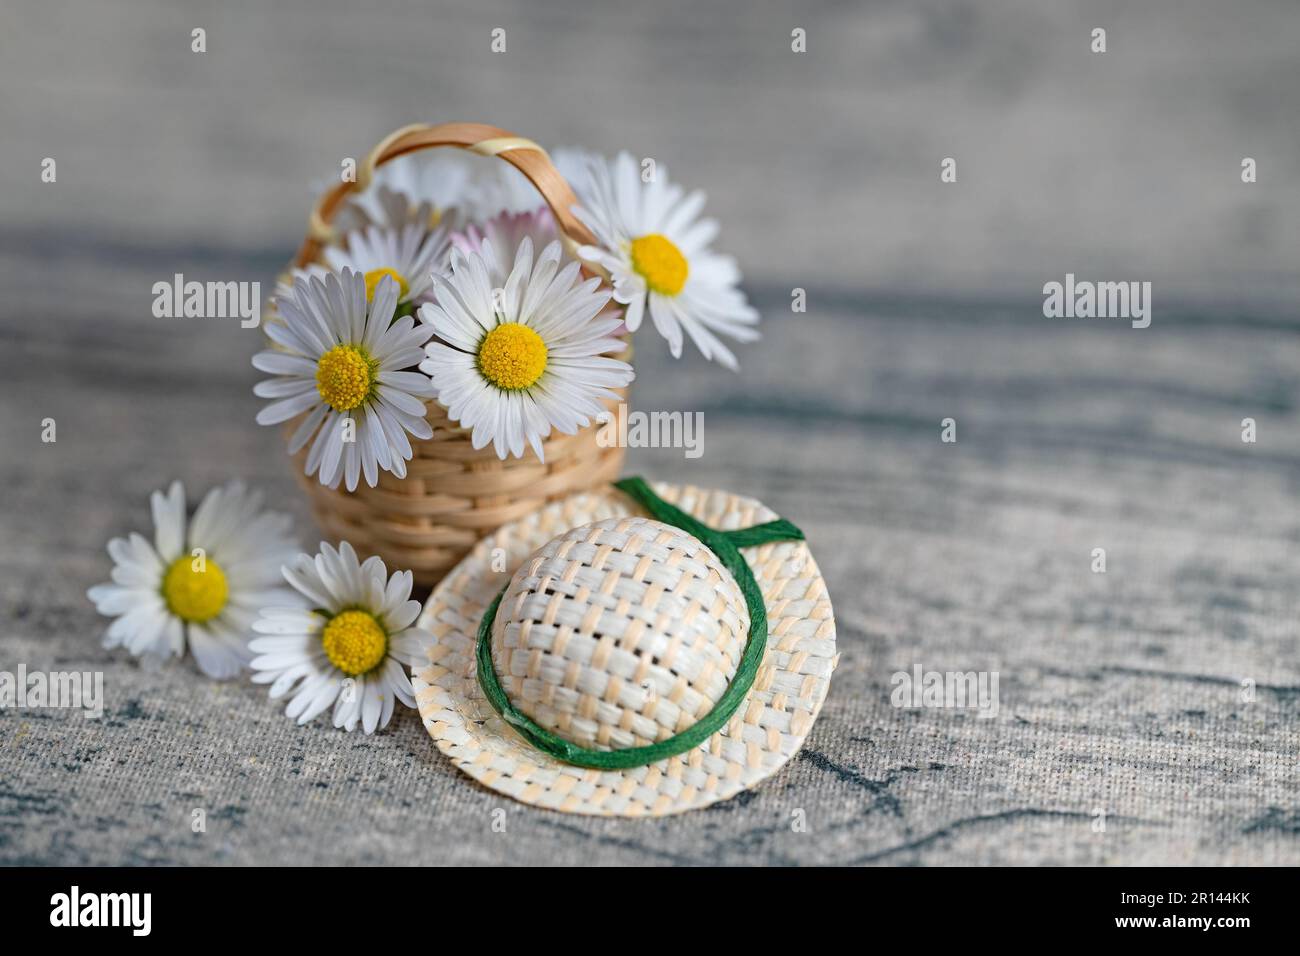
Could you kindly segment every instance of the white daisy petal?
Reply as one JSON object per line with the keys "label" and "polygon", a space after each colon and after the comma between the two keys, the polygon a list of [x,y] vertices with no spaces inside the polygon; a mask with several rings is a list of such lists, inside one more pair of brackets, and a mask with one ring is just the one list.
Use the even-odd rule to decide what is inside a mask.
{"label": "white daisy petal", "polygon": [[261,510],[261,495],[236,480],[207,492],[190,520],[186,519],[184,490],[178,481],[150,497],[155,526],[155,546],[139,533],[109,541],[113,583],[94,586],[86,593],[101,614],[115,618],[104,636],[105,647],[123,647],[132,655],[180,656],[190,649],[201,672],[218,680],[237,676],[251,655],[247,649],[254,617],[250,607],[271,596],[283,602],[291,596],[278,586],[280,561],[287,560],[296,548],[287,516]]}
{"label": "white daisy petal", "polygon": [[[433,391],[451,419],[471,431],[471,445],[477,449],[492,445],[499,457],[522,457],[529,448],[540,459],[552,427],[571,434],[602,408],[599,402],[632,380],[632,367],[603,353],[623,349],[625,344],[609,335],[621,323],[598,317],[611,295],[598,281],[582,279],[577,262],[565,262],[560,244],[552,240],[535,255],[532,235],[524,235],[508,272],[501,267],[490,239],[483,239],[479,248],[455,248],[451,274],[437,289],[438,305],[421,311],[421,320],[431,325],[441,341],[428,343],[420,370],[429,376]],[[489,278],[503,288],[495,298],[491,295]],[[394,402],[395,414],[412,410]]]}
{"label": "white daisy petal", "polygon": [[377,680],[367,682],[362,692],[362,724],[364,733],[368,735],[374,732],[378,725],[382,709],[382,682]]}
{"label": "white daisy petal", "polygon": [[183,487],[179,481],[174,481],[165,495],[161,492],[154,492],[151,496],[151,509],[155,527],[155,548],[165,563],[174,561],[181,553],[184,548],[185,534],[185,495]]}
{"label": "white daisy petal", "polygon": [[[342,483],[353,491],[363,478],[369,487],[377,486],[380,468],[402,476],[413,453],[407,434],[423,440],[432,436],[432,427],[425,419],[425,402],[433,398],[435,389],[426,377],[412,370],[424,359],[424,347],[434,329],[408,315],[392,320],[401,289],[392,274],[406,275],[417,266],[426,272],[448,246],[445,234],[435,241],[413,227],[398,234],[375,229],[354,237],[348,251],[331,250],[340,271],[297,275],[281,297],[281,331],[272,336],[279,344],[308,350],[297,354],[270,350],[254,356],[255,366],[278,377],[257,384],[255,394],[273,400],[258,412],[257,421],[265,426],[297,421],[287,444],[292,455],[308,447],[303,470],[330,488]],[[401,414],[385,417],[376,412],[379,405],[388,405]],[[352,420],[357,432],[345,441],[344,422]],[[371,275],[372,300],[367,300],[367,275]]]}
{"label": "white daisy petal", "polygon": [[218,634],[201,624],[192,624],[188,630],[190,649],[200,670],[208,677],[219,680],[229,679],[238,675],[243,668],[244,662],[240,655],[222,641]]}
{"label": "white daisy petal", "polygon": [[706,357],[735,368],[734,354],[718,339],[719,334],[750,342],[758,333],[746,328],[759,319],[737,286],[741,277],[733,262],[708,250],[717,233],[717,222],[700,216],[706,198],[700,190],[686,194],[672,182],[661,164],[652,182],[642,182],[638,165],[630,154],[622,153],[611,163],[595,157],[588,161],[589,182],[583,196],[583,206],[574,211],[599,239],[599,245],[581,247],[578,254],[606,270],[613,279],[615,300],[628,306],[623,319],[631,333],[639,329],[648,306],[655,329],[667,339],[672,355],[680,356],[685,337],[689,337]]}
{"label": "white daisy petal", "polygon": [[414,576],[407,570],[390,575],[383,561],[374,555],[361,562],[352,546],[344,541],[337,549],[323,542],[317,555],[300,555],[283,570],[285,576],[319,612],[275,605],[264,609],[251,628],[258,636],[247,644],[254,683],[270,684],[270,697],[290,696],[285,715],[303,725],[333,706],[332,725],[350,732],[359,725],[367,735],[389,724],[396,701],[414,707],[413,689],[402,664],[415,660],[428,636],[411,626],[420,612],[420,603],[410,599]]}

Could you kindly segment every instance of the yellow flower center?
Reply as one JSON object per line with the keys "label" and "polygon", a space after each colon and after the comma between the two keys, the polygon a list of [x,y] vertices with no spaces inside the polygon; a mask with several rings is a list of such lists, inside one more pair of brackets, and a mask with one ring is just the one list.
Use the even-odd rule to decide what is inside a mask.
{"label": "yellow flower center", "polygon": [[680,293],[686,282],[689,271],[688,262],[676,245],[661,234],[650,234],[633,240],[631,244],[631,258],[633,269],[644,278],[649,289],[664,295],[674,296]]}
{"label": "yellow flower center", "polygon": [[350,677],[365,674],[377,667],[386,657],[388,646],[388,636],[373,615],[364,610],[346,610],[333,617],[325,627],[322,636],[324,649],[331,663],[339,670]]}
{"label": "yellow flower center", "polygon": [[347,411],[357,408],[368,399],[375,384],[377,365],[362,349],[353,345],[341,344],[332,348],[319,359],[316,375],[317,389],[323,400],[336,410]]}
{"label": "yellow flower center", "polygon": [[[168,608],[172,613],[186,622],[201,623],[216,617],[226,605],[229,591],[227,580],[221,568],[212,560],[183,556],[172,562],[165,574],[162,585],[162,594]],[[195,570],[196,564],[203,570]]]}
{"label": "yellow flower center", "polygon": [[367,301],[372,301],[376,290],[383,277],[390,277],[397,283],[399,290],[399,299],[407,295],[409,290],[409,286],[406,280],[401,274],[394,270],[386,268],[381,268],[366,272],[364,276],[366,291]]}
{"label": "yellow flower center", "polygon": [[526,389],[536,383],[546,369],[548,350],[541,336],[534,329],[519,323],[502,323],[488,332],[479,347],[477,359],[480,372],[489,382],[501,389],[508,390]]}

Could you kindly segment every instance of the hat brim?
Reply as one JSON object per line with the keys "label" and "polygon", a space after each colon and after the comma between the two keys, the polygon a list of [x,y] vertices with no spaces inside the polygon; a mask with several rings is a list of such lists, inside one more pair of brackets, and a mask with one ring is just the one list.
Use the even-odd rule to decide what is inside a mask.
{"label": "hat brim", "polygon": [[[750,789],[782,767],[801,748],[824,701],[837,657],[832,607],[821,574],[804,541],[786,541],[741,549],[762,592],[767,609],[769,636],[764,658],[749,695],[724,728],[690,751],[643,767],[617,771],[590,770],[559,762],[533,748],[494,712],[476,680],[475,646],[482,613],[518,567],[538,548],[573,527],[609,518],[645,513],[632,499],[611,487],[607,490],[573,495],[504,526],[480,542],[433,591],[417,623],[431,638],[423,649],[427,663],[415,665],[412,676],[418,710],[437,746],[464,772],[491,789],[528,804],[564,812],[609,816],[660,816],[702,807]],[[735,530],[775,520],[777,515],[755,500],[723,492],[653,482],[656,494],[716,530]]]}

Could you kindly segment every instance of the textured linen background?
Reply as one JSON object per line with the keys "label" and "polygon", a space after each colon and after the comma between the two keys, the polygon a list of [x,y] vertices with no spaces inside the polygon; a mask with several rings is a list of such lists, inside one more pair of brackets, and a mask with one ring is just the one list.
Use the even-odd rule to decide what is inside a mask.
{"label": "textured linen background", "polygon": [[[6,494],[0,516],[0,670],[103,670],[107,711],[98,722],[69,711],[0,710],[0,863],[1300,863],[1300,340],[1295,311],[1300,228],[1300,129],[1293,120],[1300,18],[1291,2],[1031,3],[581,3],[85,2],[19,0],[0,11],[0,337],[0,476]],[[412,711],[372,738],[293,724],[250,683],[209,683],[186,661],[151,669],[98,647],[102,627],[83,591],[108,576],[107,538],[148,526],[147,493],[179,476],[192,496],[237,474],[256,483],[316,541],[277,430],[257,428],[249,360],[262,338],[231,321],[153,319],[151,284],[172,278],[270,280],[301,238],[310,189],[389,130],[417,119],[489,121],[543,141],[656,156],[684,183],[703,186],[767,322],[737,377],[689,356],[674,363],[651,333],[638,340],[635,407],[704,412],[704,456],[633,450],[628,471],[751,494],[805,528],[836,603],[842,661],[805,751],[761,789],[702,812],[655,822],[598,821],[529,810],[477,787],[440,757]],[[1154,282],[1154,325],[1043,318],[1040,287],[1065,275]],[[999,672],[1001,713],[891,707],[891,675],[912,669]],[[1091,27],[1107,27],[1110,53],[1087,53]],[[1260,182],[1239,182],[1241,157],[1259,160]],[[958,159],[958,184],[937,182],[944,156]],[[507,29],[508,53],[488,53],[491,28]],[[190,53],[189,31],[206,27],[209,53]],[[58,184],[39,183],[44,156],[58,159]],[[789,53],[793,27],[808,29],[808,53]],[[958,443],[940,444],[939,421],[957,419]],[[40,443],[42,418],[58,420],[58,443]],[[807,289],[808,313],[789,312],[793,287]],[[1107,574],[1089,572],[1094,547],[1107,548]],[[1259,442],[1240,442],[1244,417],[1258,420]],[[207,833],[190,832],[194,808],[206,810]]]}

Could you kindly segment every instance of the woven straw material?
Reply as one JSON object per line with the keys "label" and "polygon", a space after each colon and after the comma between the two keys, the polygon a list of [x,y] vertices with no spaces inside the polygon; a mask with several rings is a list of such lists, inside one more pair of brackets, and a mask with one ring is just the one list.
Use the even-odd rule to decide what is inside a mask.
{"label": "woven straw material", "polygon": [[[376,488],[361,483],[355,491],[326,488],[304,471],[307,447],[294,458],[295,473],[310,502],[315,519],[329,541],[349,541],[362,557],[378,554],[391,569],[411,570],[418,586],[432,587],[489,531],[576,492],[609,483],[618,477],[626,451],[620,447],[600,447],[596,425],[569,436],[554,431],[543,444],[544,463],[530,452],[524,458],[499,459],[491,447],[474,450],[469,431],[451,422],[441,404],[430,402],[426,413],[434,434],[427,440],[411,439],[413,454],[404,479],[381,470]],[[605,406],[613,415],[618,402],[606,399]],[[296,420],[287,425],[291,434]]]}
{"label": "woven straw material", "polygon": [[[834,617],[823,580],[805,542],[783,542],[742,549],[763,595],[769,622],[768,647],[749,695],[724,728],[695,749],[651,765],[622,771],[590,770],[555,761],[528,744],[491,709],[475,677],[475,641],[482,614],[508,579],[511,583],[493,627],[493,662],[513,705],[555,732],[593,749],[639,745],[666,737],[695,722],[726,687],[719,677],[732,674],[748,630],[747,614],[735,583],[708,548],[688,534],[646,518],[634,502],[613,488],[571,496],[501,528],[478,544],[432,593],[418,624],[432,636],[412,676],[420,715],[440,750],[480,783],[526,804],[567,812],[612,816],[659,816],[702,807],[749,789],[775,772],[798,751],[823,703],[836,658]],[[655,493],[716,530],[736,530],[776,519],[776,514],[750,498],[685,486],[654,484]],[[668,644],[693,677],[649,659]],[[575,624],[559,615],[569,599],[588,610]]]}
{"label": "woven straw material", "polygon": [[[330,541],[350,541],[362,557],[378,554],[392,569],[412,570],[417,586],[431,588],[488,531],[572,493],[598,487],[616,479],[623,464],[624,449],[598,446],[599,425],[593,424],[570,436],[555,432],[543,443],[544,463],[529,450],[523,458],[499,459],[492,446],[474,450],[469,432],[449,420],[442,405],[432,401],[426,414],[434,434],[427,440],[410,439],[414,454],[404,479],[382,470],[375,489],[362,484],[355,492],[328,489],[303,473],[306,449],[295,460],[299,481],[309,497],[314,517]],[[578,199],[540,146],[511,132],[485,124],[455,122],[433,125],[418,124],[398,129],[379,142],[360,165],[356,181],[341,181],[320,196],[309,220],[308,233],[292,264],[300,268],[319,261],[325,245],[340,238],[332,222],[350,195],[369,184],[376,168],[401,156],[435,148],[457,148],[512,164],[531,182],[555,218],[561,240],[570,251],[597,240],[571,212]],[[612,414],[627,391],[615,390],[619,397],[602,402]],[[631,346],[618,358],[631,361]],[[298,422],[290,422],[288,435]]]}
{"label": "woven straw material", "polygon": [[493,661],[505,692],[519,710],[544,727],[583,747],[604,750],[644,746],[685,730],[711,710],[734,677],[748,636],[749,616],[736,581],[705,544],[677,528],[635,515],[582,526],[546,543],[515,575],[494,621],[492,647]]}

